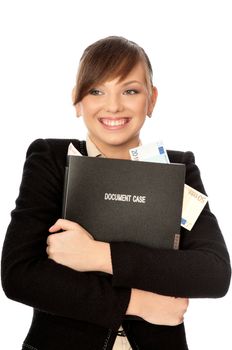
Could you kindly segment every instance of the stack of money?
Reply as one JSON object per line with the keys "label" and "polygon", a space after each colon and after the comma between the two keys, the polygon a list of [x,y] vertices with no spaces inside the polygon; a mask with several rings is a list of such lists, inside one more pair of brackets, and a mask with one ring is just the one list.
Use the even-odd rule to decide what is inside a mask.
{"label": "stack of money", "polygon": [[[207,202],[208,201],[208,197],[191,187],[185,184],[184,188],[184,192],[182,210],[181,226],[185,228],[190,231],[194,225]],[[149,144],[140,146],[129,150],[130,154],[131,160],[138,161],[143,161],[163,163],[170,163],[167,153],[162,141]]]}

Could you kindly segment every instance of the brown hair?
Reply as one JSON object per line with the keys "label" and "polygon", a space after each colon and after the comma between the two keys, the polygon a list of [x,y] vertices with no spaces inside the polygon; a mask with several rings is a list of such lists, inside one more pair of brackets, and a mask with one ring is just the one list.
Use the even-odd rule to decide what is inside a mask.
{"label": "brown hair", "polygon": [[122,81],[139,62],[143,62],[145,66],[147,86],[148,86],[149,90],[152,85],[152,67],[149,59],[143,48],[142,48],[134,42],[118,36],[109,36],[94,43],[86,48],[80,60],[74,93],[74,106],[87,95],[89,91],[95,84],[104,82],[110,78],[114,79],[114,78],[119,77]]}

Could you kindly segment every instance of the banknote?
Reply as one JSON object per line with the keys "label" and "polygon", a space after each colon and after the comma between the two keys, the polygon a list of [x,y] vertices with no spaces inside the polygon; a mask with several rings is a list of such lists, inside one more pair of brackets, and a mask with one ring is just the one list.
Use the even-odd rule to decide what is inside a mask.
{"label": "banknote", "polygon": [[[184,192],[183,201],[181,222],[181,226],[187,229],[187,230],[191,230],[208,200],[208,197],[191,187],[185,184],[184,187]],[[166,150],[162,141],[140,146],[132,149],[129,151],[132,160],[142,161],[146,161],[162,163],[170,163]]]}
{"label": "banknote", "polygon": [[158,141],[158,142],[142,145],[135,148],[129,150],[130,156],[132,160],[139,161],[153,162],[162,163],[170,163],[169,160],[167,153],[162,141]]}
{"label": "banknote", "polygon": [[68,155],[81,156],[83,155],[76,149],[72,143],[70,143],[68,149]]}
{"label": "banknote", "polygon": [[182,210],[182,214],[181,225],[185,228],[190,231],[195,223],[201,212],[206,204],[208,200],[208,197],[200,192],[185,184],[184,189],[184,193]]}

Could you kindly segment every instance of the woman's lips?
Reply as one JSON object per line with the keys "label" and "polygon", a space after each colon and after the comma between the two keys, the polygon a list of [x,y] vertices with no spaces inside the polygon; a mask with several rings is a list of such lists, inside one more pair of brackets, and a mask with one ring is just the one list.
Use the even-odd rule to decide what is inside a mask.
{"label": "woman's lips", "polygon": [[100,118],[99,120],[102,125],[107,129],[112,130],[116,130],[124,128],[126,124],[128,124],[131,119],[132,118],[126,117],[122,117],[124,118]]}

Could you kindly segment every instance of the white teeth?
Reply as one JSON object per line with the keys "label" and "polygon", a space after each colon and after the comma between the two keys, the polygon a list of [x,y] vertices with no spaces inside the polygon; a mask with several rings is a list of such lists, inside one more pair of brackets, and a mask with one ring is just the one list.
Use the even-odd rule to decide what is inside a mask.
{"label": "white teeth", "polygon": [[101,119],[101,122],[106,125],[109,126],[121,126],[125,124],[127,120],[125,119],[126,118],[117,120],[105,119]]}

